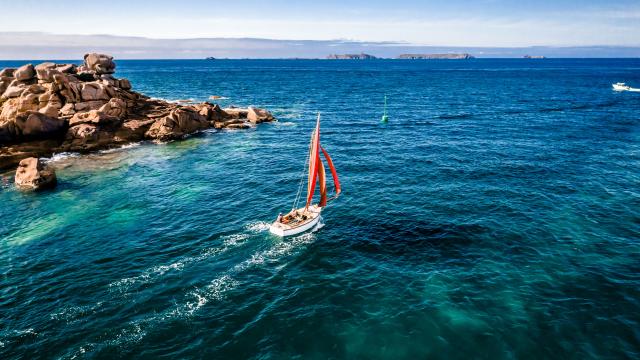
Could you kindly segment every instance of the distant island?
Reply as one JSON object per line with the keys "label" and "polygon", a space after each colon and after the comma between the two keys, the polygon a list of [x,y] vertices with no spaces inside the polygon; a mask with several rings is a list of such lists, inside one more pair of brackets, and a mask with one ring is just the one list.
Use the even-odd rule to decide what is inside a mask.
{"label": "distant island", "polygon": [[[396,57],[396,59],[418,59],[435,60],[446,59],[459,60],[474,59],[474,56],[467,53],[444,53],[442,54],[402,54]],[[383,59],[383,58],[374,56],[369,54],[362,53],[358,54],[332,54],[327,57],[327,59],[336,60],[362,60]]]}
{"label": "distant island", "polygon": [[206,57],[205,60],[216,60],[216,58],[214,57]]}
{"label": "distant island", "polygon": [[328,56],[327,55],[327,59],[336,60],[367,60],[378,59],[375,56],[363,53],[359,53],[361,54],[332,54]]}
{"label": "distant island", "polygon": [[400,59],[418,59],[437,60],[444,59],[457,60],[461,60],[472,59],[475,57],[466,53],[457,54],[453,53],[449,53],[445,54],[403,54],[397,57]]}
{"label": "distant island", "polygon": [[537,55],[526,55],[522,57],[525,59],[546,59],[546,57],[545,56]]}
{"label": "distant island", "polygon": [[43,59],[74,59],[78,57],[78,49],[83,48],[99,49],[107,48],[119,58],[124,59],[203,59],[214,56],[216,60],[249,58],[256,59],[278,59],[294,57],[308,59],[326,59],[328,54],[358,54],[362,52],[384,58],[394,58],[401,54],[424,54],[469,53],[478,58],[523,58],[524,54],[543,55],[547,58],[640,58],[640,46],[597,45],[581,46],[458,46],[451,44],[433,46],[413,44],[395,41],[363,41],[339,39],[335,40],[290,40],[259,38],[159,38],[131,37],[115,35],[99,35],[55,34],[44,32],[30,32],[0,31],[0,54],[4,60]]}

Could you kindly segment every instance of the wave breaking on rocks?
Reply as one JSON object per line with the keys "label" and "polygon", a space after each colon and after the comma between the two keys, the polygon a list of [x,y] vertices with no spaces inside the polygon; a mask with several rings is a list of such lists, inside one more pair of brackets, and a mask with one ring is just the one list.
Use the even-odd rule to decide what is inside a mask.
{"label": "wave breaking on rocks", "polygon": [[112,57],[104,54],[85,54],[83,65],[46,63],[35,66],[27,64],[17,68],[5,68],[0,73],[0,169],[14,167],[24,158],[50,156],[54,153],[67,152],[83,153],[122,146],[129,143],[147,140],[168,140],[179,139],[189,134],[209,128],[221,129],[226,128],[244,129],[259,123],[274,121],[272,114],[265,110],[251,107],[222,109],[219,105],[207,102],[193,105],[183,105],[152,98],[133,91],[129,80],[114,77],[116,65]]}

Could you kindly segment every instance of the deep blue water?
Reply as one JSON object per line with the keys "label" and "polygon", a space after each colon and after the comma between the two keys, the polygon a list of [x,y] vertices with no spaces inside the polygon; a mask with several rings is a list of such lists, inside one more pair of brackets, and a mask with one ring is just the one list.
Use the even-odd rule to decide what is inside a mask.
{"label": "deep blue water", "polygon": [[[158,98],[207,100],[210,95],[224,96],[221,105],[255,105],[270,109],[281,121],[245,131],[209,131],[179,142],[148,144],[86,156],[63,155],[53,158],[60,184],[55,190],[36,194],[20,194],[10,185],[12,173],[5,174],[0,195],[0,358],[213,358],[300,359],[535,358],[638,358],[640,354],[640,93],[613,93],[610,85],[621,80],[640,88],[640,60],[545,60],[401,61],[119,61],[117,76],[130,78],[136,90]],[[322,142],[332,156],[343,182],[344,195],[323,212],[325,226],[314,232],[283,240],[268,234],[268,223],[293,202],[315,115],[322,111]],[[384,93],[389,96],[389,124],[379,124]]]}

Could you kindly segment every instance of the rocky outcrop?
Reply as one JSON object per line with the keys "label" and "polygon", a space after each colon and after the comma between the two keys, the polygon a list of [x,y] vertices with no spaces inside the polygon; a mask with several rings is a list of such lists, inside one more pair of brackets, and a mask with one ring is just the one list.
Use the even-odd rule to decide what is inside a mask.
{"label": "rocky outcrop", "polygon": [[93,53],[85,55],[84,62],[80,65],[45,62],[37,65],[27,64],[17,68],[8,68],[0,71],[0,167],[13,166],[22,158],[29,157],[47,156],[55,152],[67,151],[86,152],[121,145],[129,142],[145,140],[174,140],[208,128],[247,128],[263,122],[275,121],[274,117],[266,110],[254,108],[235,108],[223,109],[212,103],[181,105],[151,98],[131,90],[133,85],[127,80],[114,77],[116,65],[111,56]]}
{"label": "rocky outcrop", "polygon": [[328,56],[327,55],[327,59],[334,60],[369,60],[378,59],[375,56],[363,53],[359,53],[361,54],[332,54]]}
{"label": "rocky outcrop", "polygon": [[15,184],[20,190],[33,191],[55,187],[57,180],[55,172],[52,168],[44,164],[37,157],[30,157],[20,161],[18,168],[15,175]]}
{"label": "rocky outcrop", "polygon": [[146,135],[148,138],[152,138],[160,140],[169,140],[183,137],[188,134],[211,127],[208,120],[207,122],[207,118],[199,113],[196,108],[188,107],[173,109],[170,114],[160,119],[153,124],[147,132]]}

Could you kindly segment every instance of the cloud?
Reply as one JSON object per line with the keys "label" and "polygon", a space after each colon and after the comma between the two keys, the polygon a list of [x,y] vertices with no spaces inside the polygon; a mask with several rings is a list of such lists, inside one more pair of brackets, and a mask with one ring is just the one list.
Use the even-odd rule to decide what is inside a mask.
{"label": "cloud", "polygon": [[[464,52],[487,57],[520,57],[526,54],[539,54],[552,57],[640,57],[640,47],[624,46],[614,46],[524,47],[503,46],[499,47],[473,46],[452,46],[445,43],[441,44],[429,45],[395,41],[360,41],[340,39],[336,40],[290,40],[247,38],[207,38],[163,39],[140,37],[104,35],[75,35],[53,34],[38,32],[0,32],[0,59],[81,59],[85,53],[93,51],[111,54],[120,59],[137,59],[154,58],[158,59],[203,58],[208,56],[238,58],[323,58],[332,53],[355,53],[364,52],[383,57],[394,57],[402,53],[421,53]],[[511,25],[507,23],[498,24],[507,34],[512,26],[523,27],[523,24]],[[509,38],[516,40],[522,34],[511,34]]]}

